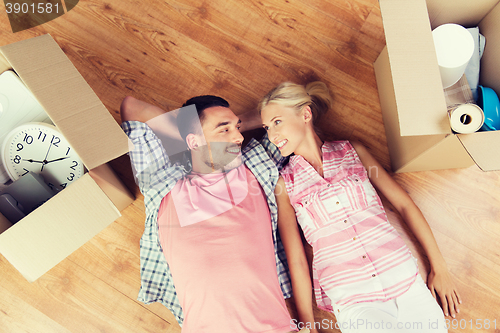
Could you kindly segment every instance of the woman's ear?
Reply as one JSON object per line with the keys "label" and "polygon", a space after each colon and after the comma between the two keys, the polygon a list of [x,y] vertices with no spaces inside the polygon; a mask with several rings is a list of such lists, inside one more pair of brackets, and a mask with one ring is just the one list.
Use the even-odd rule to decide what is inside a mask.
{"label": "woman's ear", "polygon": [[310,107],[311,106],[305,106],[302,111],[302,116],[304,120],[306,123],[310,121],[312,121],[313,117],[312,111]]}

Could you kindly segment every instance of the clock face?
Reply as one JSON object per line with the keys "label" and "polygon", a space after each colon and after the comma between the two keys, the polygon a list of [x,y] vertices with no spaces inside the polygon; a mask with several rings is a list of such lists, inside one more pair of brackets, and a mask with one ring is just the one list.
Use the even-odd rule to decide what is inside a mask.
{"label": "clock face", "polygon": [[41,175],[45,181],[53,190],[58,191],[62,190],[84,174],[84,165],[76,153],[59,131],[54,126],[43,123],[28,123],[18,127],[8,134],[5,138],[2,151],[2,157],[5,168],[12,179],[16,180],[31,171]]}

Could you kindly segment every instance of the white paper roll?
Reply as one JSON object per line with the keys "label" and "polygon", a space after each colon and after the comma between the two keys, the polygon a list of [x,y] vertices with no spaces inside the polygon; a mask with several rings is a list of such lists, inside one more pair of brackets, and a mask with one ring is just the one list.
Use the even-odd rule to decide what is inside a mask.
{"label": "white paper roll", "polygon": [[443,87],[446,88],[451,86],[457,82],[462,77],[474,51],[474,40],[470,32],[462,26],[452,23],[448,23],[437,27],[432,32],[439,66],[442,80]]}
{"label": "white paper roll", "polygon": [[484,114],[481,108],[474,104],[462,104],[449,112],[450,123],[452,130],[458,133],[463,134],[468,134],[473,133],[479,130],[483,124],[484,120]]}

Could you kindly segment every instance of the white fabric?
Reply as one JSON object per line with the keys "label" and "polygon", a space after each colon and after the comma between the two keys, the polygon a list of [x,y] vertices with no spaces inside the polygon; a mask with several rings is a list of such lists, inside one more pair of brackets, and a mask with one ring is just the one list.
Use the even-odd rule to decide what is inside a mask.
{"label": "white fabric", "polygon": [[441,308],[433,297],[420,275],[418,275],[417,279],[410,289],[402,295],[394,299],[384,302],[359,303],[343,308],[339,307],[335,307],[335,313],[337,320],[336,328],[340,328],[343,333],[380,333],[384,332],[411,333],[443,333],[447,332],[445,320],[443,312]]}

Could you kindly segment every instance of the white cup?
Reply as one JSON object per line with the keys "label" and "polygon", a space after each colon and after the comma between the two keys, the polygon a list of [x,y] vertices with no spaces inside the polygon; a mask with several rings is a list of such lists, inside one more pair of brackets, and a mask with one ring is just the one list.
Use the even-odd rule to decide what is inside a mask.
{"label": "white cup", "polygon": [[470,32],[465,28],[459,25],[450,23],[439,26],[432,31],[436,52],[442,80],[443,88],[447,88],[458,82],[464,73],[467,66],[474,52],[474,41]]}

